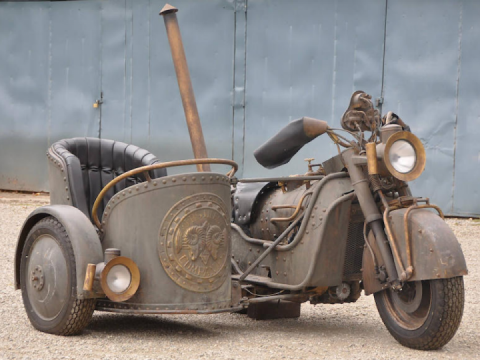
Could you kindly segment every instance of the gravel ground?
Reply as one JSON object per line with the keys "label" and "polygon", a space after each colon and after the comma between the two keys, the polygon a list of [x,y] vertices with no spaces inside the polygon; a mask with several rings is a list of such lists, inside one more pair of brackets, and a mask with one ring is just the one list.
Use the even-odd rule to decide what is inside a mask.
{"label": "gravel ground", "polygon": [[470,275],[465,277],[466,297],[465,310],[461,326],[453,340],[439,351],[426,352],[411,350],[398,344],[386,330],[376,310],[373,297],[362,296],[355,304],[337,305],[302,305],[302,314],[299,319],[256,321],[239,314],[156,316],[129,316],[96,312],[91,322],[82,335],[73,337],[61,337],[45,334],[33,329],[25,313],[20,291],[13,291],[13,261],[17,235],[26,216],[35,208],[48,203],[48,197],[0,192],[0,308],[0,359],[51,359],[93,358],[104,359],[134,358],[148,359],[202,359],[206,358],[237,359],[313,359],[317,358],[408,359],[418,358],[453,359],[480,358],[480,321],[480,290],[474,285],[479,279],[480,262],[479,255],[480,222],[466,219],[447,219],[461,243],[469,266]]}

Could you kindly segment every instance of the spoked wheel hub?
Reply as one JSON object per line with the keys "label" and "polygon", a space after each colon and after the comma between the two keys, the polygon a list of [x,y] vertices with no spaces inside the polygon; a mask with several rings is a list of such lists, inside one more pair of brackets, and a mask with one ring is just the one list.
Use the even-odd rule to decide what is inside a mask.
{"label": "spoked wheel hub", "polygon": [[401,291],[393,291],[391,295],[395,306],[407,313],[412,313],[416,311],[419,307],[421,303],[422,297],[422,286],[421,282],[417,281],[417,282],[405,284]]}
{"label": "spoked wheel hub", "polygon": [[35,269],[31,272],[31,286],[37,290],[37,291],[41,291],[43,289],[45,278],[44,280],[43,269],[40,265],[36,266],[35,265]]}

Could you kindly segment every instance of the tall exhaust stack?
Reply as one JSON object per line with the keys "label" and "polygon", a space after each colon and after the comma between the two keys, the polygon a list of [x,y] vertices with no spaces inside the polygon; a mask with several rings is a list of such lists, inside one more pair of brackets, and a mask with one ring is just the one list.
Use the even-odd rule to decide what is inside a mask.
{"label": "tall exhaust stack", "polygon": [[[208,158],[206,147],[197,107],[188,67],[176,13],[178,9],[166,3],[160,13],[163,17],[171,50],[172,57],[176,73],[179,88],[188,128],[195,159]],[[206,172],[211,171],[209,164],[197,164],[197,170]]]}

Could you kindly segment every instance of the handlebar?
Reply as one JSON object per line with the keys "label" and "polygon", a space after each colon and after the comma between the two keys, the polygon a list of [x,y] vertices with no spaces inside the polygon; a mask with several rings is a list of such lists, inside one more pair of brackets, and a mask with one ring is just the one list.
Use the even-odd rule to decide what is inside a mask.
{"label": "handlebar", "polygon": [[267,168],[274,168],[287,163],[303,146],[328,130],[328,126],[327,122],[307,117],[290,122],[275,135],[257,149],[255,150],[254,155],[257,161],[263,166]]}

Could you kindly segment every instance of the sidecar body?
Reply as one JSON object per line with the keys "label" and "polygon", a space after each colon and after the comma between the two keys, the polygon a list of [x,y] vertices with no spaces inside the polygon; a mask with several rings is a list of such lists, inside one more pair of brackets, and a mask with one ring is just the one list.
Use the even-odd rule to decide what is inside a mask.
{"label": "sidecar body", "polygon": [[[48,151],[51,205],[36,209],[24,223],[17,245],[15,264],[15,285],[23,291],[25,306],[33,324],[41,324],[40,329],[49,331],[47,323],[58,319],[71,302],[93,300],[96,310],[138,313],[208,313],[234,310],[231,301],[230,178],[223,174],[211,172],[181,174],[168,176],[164,167],[124,177],[127,172],[140,167],[154,168],[162,164],[151,153],[135,146],[109,140],[90,138],[76,138],[56,142]],[[117,182],[107,190],[105,185],[123,175],[123,179]]]}

